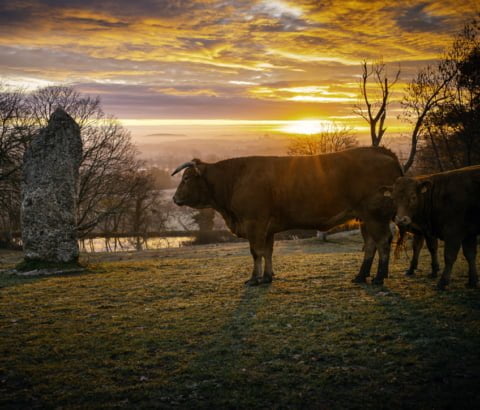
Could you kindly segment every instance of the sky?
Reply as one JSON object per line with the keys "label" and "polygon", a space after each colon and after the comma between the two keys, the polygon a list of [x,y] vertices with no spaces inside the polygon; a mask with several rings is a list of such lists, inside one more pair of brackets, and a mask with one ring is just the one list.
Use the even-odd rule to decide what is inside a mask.
{"label": "sky", "polygon": [[[0,78],[7,83],[29,89],[51,84],[69,84],[82,92],[101,97],[105,111],[119,118],[137,137],[176,138],[204,129],[236,127],[245,132],[265,133],[272,130],[289,132],[315,130],[315,125],[335,122],[349,125],[360,131],[366,131],[366,124],[352,111],[359,98],[360,61],[384,59],[391,77],[400,66],[401,78],[392,95],[394,102],[399,100],[404,86],[417,70],[438,58],[464,23],[480,12],[479,0],[295,0],[98,0],[22,0],[10,1],[0,0]],[[407,131],[408,126],[397,119],[400,108],[394,103],[389,111],[389,132]],[[311,121],[300,123],[300,127],[291,126],[294,120]]]}

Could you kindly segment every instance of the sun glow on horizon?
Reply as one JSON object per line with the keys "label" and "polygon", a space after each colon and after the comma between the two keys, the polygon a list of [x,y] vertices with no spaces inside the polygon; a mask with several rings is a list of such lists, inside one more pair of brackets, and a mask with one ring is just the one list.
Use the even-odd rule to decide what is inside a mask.
{"label": "sun glow on horizon", "polygon": [[333,123],[327,120],[295,120],[297,121],[292,121],[288,124],[278,129],[280,131],[285,133],[296,134],[311,135],[326,131],[332,127]]}

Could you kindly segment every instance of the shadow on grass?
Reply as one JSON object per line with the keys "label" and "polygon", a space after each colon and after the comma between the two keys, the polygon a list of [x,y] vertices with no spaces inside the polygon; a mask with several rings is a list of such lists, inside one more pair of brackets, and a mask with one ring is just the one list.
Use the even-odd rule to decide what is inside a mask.
{"label": "shadow on grass", "polygon": [[[229,407],[235,407],[239,402],[249,403],[248,398],[241,396],[245,386],[249,384],[248,375],[251,370],[248,364],[258,356],[258,350],[254,340],[251,340],[252,330],[255,326],[257,313],[264,308],[267,297],[271,290],[271,284],[254,287],[246,287],[237,306],[230,315],[226,323],[217,329],[205,344],[200,347],[201,353],[188,364],[188,368],[183,372],[175,382],[184,384],[191,393],[189,398],[197,400],[196,407],[201,409],[203,405],[207,408],[212,404]],[[262,386],[251,384],[252,391]],[[254,394],[250,405],[255,406]]]}
{"label": "shadow on grass", "polygon": [[96,274],[100,273],[85,267],[85,270],[80,272],[64,272],[49,274],[41,274],[29,276],[13,274],[0,273],[0,289],[5,288],[23,285],[36,282],[50,278],[69,277],[76,277],[85,275]]}
{"label": "shadow on grass", "polygon": [[[460,292],[456,291],[440,292],[430,289],[430,279],[424,283],[416,283],[417,289],[423,286],[419,293],[423,293],[422,297],[408,298],[386,287],[362,286],[365,292],[376,300],[378,308],[382,309],[386,322],[389,323],[391,333],[383,335],[378,341],[378,352],[387,356],[396,355],[399,375],[407,365],[412,380],[404,388],[411,401],[420,407],[431,406],[435,403],[441,403],[441,408],[476,408],[480,399],[478,388],[480,381],[480,356],[477,349],[480,344],[479,324],[480,320],[480,309],[479,294],[475,291]],[[405,357],[415,357],[415,363],[403,362]]]}
{"label": "shadow on grass", "polygon": [[42,278],[38,277],[23,277],[16,275],[0,273],[0,289],[5,288],[17,286],[34,282],[36,282],[40,279]]}

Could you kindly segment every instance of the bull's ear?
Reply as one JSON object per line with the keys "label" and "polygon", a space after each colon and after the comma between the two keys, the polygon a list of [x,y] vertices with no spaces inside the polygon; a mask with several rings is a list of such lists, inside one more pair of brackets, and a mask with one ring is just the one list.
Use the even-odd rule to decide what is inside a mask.
{"label": "bull's ear", "polygon": [[432,181],[428,180],[427,180],[420,182],[419,187],[420,193],[425,193],[430,189],[432,185]]}
{"label": "bull's ear", "polygon": [[201,176],[205,173],[206,165],[205,163],[198,159],[194,159],[192,160],[193,166],[197,174]]}
{"label": "bull's ear", "polygon": [[385,197],[390,197],[392,196],[392,192],[393,188],[392,186],[382,186],[379,190],[381,194]]}

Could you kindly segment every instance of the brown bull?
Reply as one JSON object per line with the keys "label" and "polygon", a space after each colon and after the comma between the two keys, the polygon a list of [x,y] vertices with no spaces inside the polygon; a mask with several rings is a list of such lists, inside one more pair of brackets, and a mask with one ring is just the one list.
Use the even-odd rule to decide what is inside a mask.
{"label": "brown bull", "polygon": [[[385,184],[391,184],[403,173],[395,155],[387,149],[378,147],[362,147],[335,153],[313,156],[271,157],[247,157],[230,159],[208,164],[196,159],[179,166],[172,175],[186,169],[173,198],[176,205],[185,205],[195,208],[212,208],[219,212],[232,232],[238,236],[248,239],[253,260],[253,274],[246,283],[252,285],[272,282],[272,256],[275,233],[291,229],[310,229],[327,230],[352,218],[362,219],[365,244],[365,253],[363,263],[354,281],[363,283],[369,275],[376,249],[379,253],[379,263],[377,275],[371,282],[381,284],[388,273],[391,232],[388,224],[394,214],[393,203],[379,192],[379,188]],[[266,261],[262,277],[262,258]]]}
{"label": "brown bull", "polygon": [[445,242],[444,256],[445,266],[438,284],[438,288],[443,290],[449,283],[452,268],[461,246],[469,267],[469,280],[466,286],[477,287],[478,279],[476,264],[477,237],[480,233],[480,166],[473,166],[452,171],[413,178],[402,177],[398,179],[392,188],[386,187],[381,189],[384,195],[392,197],[397,209],[395,220],[399,225],[410,226],[420,231],[430,240],[440,239]]}

